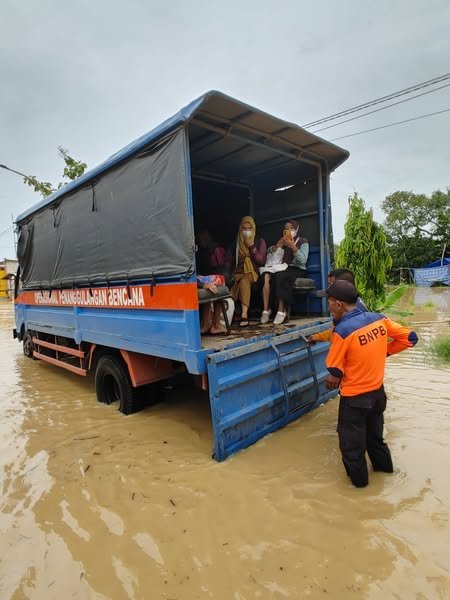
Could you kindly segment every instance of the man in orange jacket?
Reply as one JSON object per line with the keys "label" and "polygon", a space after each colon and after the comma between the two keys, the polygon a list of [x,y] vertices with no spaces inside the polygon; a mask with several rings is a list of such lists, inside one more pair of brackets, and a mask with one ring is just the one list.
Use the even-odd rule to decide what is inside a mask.
{"label": "man in orange jacket", "polygon": [[357,293],[355,287],[347,281],[337,281],[327,289],[329,309],[335,324],[326,363],[329,374],[326,380],[328,389],[340,388],[340,400],[337,430],[342,458],[347,473],[356,487],[365,487],[368,483],[368,473],[365,455],[367,449],[374,471],[394,472],[390,451],[383,439],[384,411],[386,407],[386,396],[383,385],[386,357],[404,350],[415,345],[418,340],[416,333],[380,314],[361,310],[357,305]]}

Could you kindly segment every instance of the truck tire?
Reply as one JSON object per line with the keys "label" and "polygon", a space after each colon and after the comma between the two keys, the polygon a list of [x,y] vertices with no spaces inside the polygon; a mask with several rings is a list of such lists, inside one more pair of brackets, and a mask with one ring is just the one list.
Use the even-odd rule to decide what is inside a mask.
{"label": "truck tire", "polygon": [[130,415],[138,410],[138,404],[135,397],[135,391],[131,384],[127,371],[123,364],[119,359],[112,355],[105,355],[99,359],[95,373],[95,383],[97,399],[100,402],[110,404],[118,400],[120,412],[126,415]]}
{"label": "truck tire", "polygon": [[32,336],[30,332],[26,331],[23,337],[23,354],[28,358],[34,359],[33,358],[34,345],[32,340]]}

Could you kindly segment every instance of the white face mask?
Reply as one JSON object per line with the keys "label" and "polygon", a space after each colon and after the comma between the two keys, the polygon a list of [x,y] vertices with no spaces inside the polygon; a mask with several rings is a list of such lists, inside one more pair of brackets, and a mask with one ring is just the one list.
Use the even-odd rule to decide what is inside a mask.
{"label": "white face mask", "polygon": [[293,230],[290,231],[290,232],[292,239],[294,239],[296,235],[296,232]]}
{"label": "white face mask", "polygon": [[248,238],[249,236],[250,238],[253,234],[253,230],[242,230],[242,232],[243,236]]}

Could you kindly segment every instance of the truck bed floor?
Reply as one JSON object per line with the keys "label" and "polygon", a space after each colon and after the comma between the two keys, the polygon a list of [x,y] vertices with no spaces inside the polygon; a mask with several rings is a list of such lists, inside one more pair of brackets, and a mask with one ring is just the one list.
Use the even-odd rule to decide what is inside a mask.
{"label": "truck bed floor", "polygon": [[226,346],[230,345],[245,339],[267,335],[271,333],[279,334],[284,333],[297,326],[319,321],[326,322],[328,318],[324,317],[312,316],[314,317],[292,317],[288,323],[278,326],[274,326],[271,321],[267,324],[263,325],[258,321],[250,321],[249,327],[239,328],[239,322],[233,323],[232,329],[230,335],[202,335],[202,348],[207,349],[221,350]]}

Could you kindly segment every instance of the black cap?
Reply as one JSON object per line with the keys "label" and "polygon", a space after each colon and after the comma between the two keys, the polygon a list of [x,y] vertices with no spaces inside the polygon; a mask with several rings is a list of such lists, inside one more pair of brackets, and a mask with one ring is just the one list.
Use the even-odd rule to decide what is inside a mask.
{"label": "black cap", "polygon": [[358,298],[358,294],[355,287],[351,283],[344,280],[338,280],[327,288],[326,292],[328,297],[334,298],[350,304],[355,304]]}

